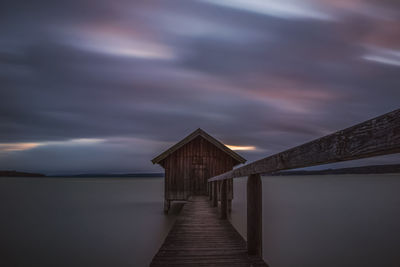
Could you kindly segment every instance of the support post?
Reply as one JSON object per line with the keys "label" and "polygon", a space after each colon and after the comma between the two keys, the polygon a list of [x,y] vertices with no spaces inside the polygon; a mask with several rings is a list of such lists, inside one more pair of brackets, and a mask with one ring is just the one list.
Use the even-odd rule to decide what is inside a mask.
{"label": "support post", "polygon": [[221,206],[220,211],[221,209],[220,218],[223,219],[227,219],[227,206],[228,202],[227,195],[227,180],[223,180],[222,182],[221,180]]}
{"label": "support post", "polygon": [[164,199],[164,213],[166,213],[167,214],[170,208],[170,200]]}
{"label": "support post", "polygon": [[218,195],[217,200],[220,201],[221,201],[221,181],[217,181],[217,197]]}
{"label": "support post", "polygon": [[248,177],[247,184],[247,240],[248,254],[262,256],[262,187],[261,178],[260,174],[253,174]]}
{"label": "support post", "polygon": [[228,213],[231,213],[232,209],[233,192],[233,181],[234,183],[233,179],[229,179],[227,184],[228,190],[227,188],[228,196]]}
{"label": "support post", "polygon": [[209,192],[209,200],[212,201],[213,190],[212,186],[212,182],[208,182]]}
{"label": "support post", "polygon": [[213,192],[212,206],[215,207],[219,206],[218,205],[218,201],[217,186],[217,181],[213,181],[215,182],[212,182]]}

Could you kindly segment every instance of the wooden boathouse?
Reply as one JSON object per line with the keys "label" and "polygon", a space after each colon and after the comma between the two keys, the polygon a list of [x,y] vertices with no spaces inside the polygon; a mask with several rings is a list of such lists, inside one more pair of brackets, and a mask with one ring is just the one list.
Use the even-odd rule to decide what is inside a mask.
{"label": "wooden boathouse", "polygon": [[[186,197],[193,193],[204,193],[205,185],[197,185],[195,179],[200,171],[195,169],[207,170],[200,177],[213,176],[206,181],[209,185],[208,195],[193,196],[187,201],[162,245],[150,263],[151,267],[218,266],[222,267],[231,266],[243,267],[268,266],[262,258],[263,251],[262,196],[262,174],[266,174],[284,170],[391,154],[400,153],[400,108],[386,114],[276,154],[265,157],[248,164],[223,173],[223,169],[231,168],[244,160],[221,144],[213,139],[202,137],[207,136],[202,130],[197,130],[182,141],[152,161],[161,164],[166,170],[166,179],[175,179],[175,181],[169,180],[166,186],[172,186],[172,196]],[[247,177],[247,236],[246,240],[240,235],[228,220],[228,184],[238,177]],[[221,161],[218,168],[205,164],[204,155],[213,155]],[[178,174],[171,175],[173,165],[180,169],[178,173],[187,179],[180,180]],[[202,149],[208,145],[213,152],[205,153]],[[191,143],[196,145],[191,148],[180,149]],[[177,187],[177,178],[181,184]],[[169,157],[170,162],[164,161]],[[198,165],[207,167],[197,168]],[[224,155],[220,159],[217,155]],[[182,166],[191,166],[186,169]],[[198,159],[200,154],[202,159]]]}
{"label": "wooden boathouse", "polygon": [[[168,212],[171,201],[186,201],[190,196],[199,195],[206,195],[209,190],[207,180],[210,178],[226,172],[233,169],[233,166],[247,162],[244,158],[230,149],[222,143],[199,128],[152,160],[153,164],[160,164],[165,170],[165,180],[164,211]],[[229,203],[233,198],[233,182],[230,181],[227,186]]]}

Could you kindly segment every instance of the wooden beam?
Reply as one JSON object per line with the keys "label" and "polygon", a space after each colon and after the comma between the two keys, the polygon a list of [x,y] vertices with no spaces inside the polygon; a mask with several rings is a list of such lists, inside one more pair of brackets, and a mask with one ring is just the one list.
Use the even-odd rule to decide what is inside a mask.
{"label": "wooden beam", "polygon": [[261,178],[260,174],[253,174],[248,177],[247,184],[247,239],[248,255],[257,255],[262,256],[262,189]]}
{"label": "wooden beam", "polygon": [[395,153],[400,153],[400,108],[394,111],[337,132],[304,144],[274,155],[259,160],[215,177],[209,179],[208,181],[215,181],[247,176],[254,174],[270,173],[282,170],[298,168],[364,158]]}
{"label": "wooden beam", "polygon": [[220,211],[221,209],[220,218],[223,219],[227,219],[228,205],[227,182],[228,182],[227,180],[223,180],[221,186],[221,206]]}

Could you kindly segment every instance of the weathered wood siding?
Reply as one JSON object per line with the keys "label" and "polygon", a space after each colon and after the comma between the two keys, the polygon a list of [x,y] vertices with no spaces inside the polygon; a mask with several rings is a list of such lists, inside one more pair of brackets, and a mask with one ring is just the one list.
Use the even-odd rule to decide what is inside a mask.
{"label": "weathered wood siding", "polygon": [[[207,179],[233,169],[234,165],[239,164],[232,157],[225,153],[205,139],[200,136],[183,146],[170,155],[161,162],[160,163],[165,169],[165,199],[170,200],[186,200],[190,195],[199,194],[206,194],[207,186]],[[228,181],[228,199],[233,199],[233,181]]]}

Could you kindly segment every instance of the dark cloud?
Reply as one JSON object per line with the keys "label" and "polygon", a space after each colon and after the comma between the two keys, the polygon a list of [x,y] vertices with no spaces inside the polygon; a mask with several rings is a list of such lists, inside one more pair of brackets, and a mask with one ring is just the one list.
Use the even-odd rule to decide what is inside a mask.
{"label": "dark cloud", "polygon": [[[250,6],[257,1],[235,1],[241,5],[234,6],[225,0],[205,1],[147,1],[85,1],[2,1],[0,8],[0,144],[19,144],[18,148],[29,142],[37,146],[26,150],[0,151],[0,169],[25,169],[55,172],[114,171],[147,171],[157,170],[148,161],[156,154],[200,126],[227,144],[257,146],[257,151],[241,153],[251,160],[280,151],[397,108],[400,97],[400,53],[398,33],[400,6],[396,1],[307,1],[293,0],[278,8],[266,5],[258,11]],[[75,142],[83,138],[102,142]]]}

